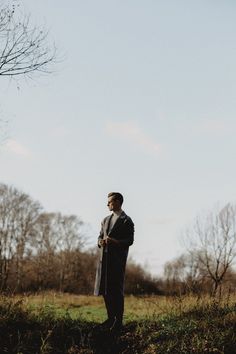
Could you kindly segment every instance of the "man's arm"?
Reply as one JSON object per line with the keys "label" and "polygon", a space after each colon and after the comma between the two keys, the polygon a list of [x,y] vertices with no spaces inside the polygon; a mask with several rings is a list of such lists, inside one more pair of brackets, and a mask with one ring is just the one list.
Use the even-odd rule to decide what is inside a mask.
{"label": "man's arm", "polygon": [[103,228],[104,224],[104,219],[101,224],[101,229],[99,235],[97,244],[100,249],[102,247],[104,243],[104,238],[103,240],[104,234],[104,226]]}
{"label": "man's arm", "polygon": [[126,225],[126,237],[119,240],[119,244],[122,246],[131,246],[133,244],[134,240],[134,224],[130,218],[129,217],[125,223]]}

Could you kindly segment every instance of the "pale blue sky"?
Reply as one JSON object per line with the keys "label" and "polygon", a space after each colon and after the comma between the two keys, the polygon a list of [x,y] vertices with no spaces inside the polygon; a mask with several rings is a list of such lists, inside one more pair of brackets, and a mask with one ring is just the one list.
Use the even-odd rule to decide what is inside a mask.
{"label": "pale blue sky", "polygon": [[124,210],[133,218],[136,228],[135,243],[130,249],[130,253],[135,260],[144,264],[156,275],[161,274],[163,264],[182,252],[181,233],[198,212],[211,208],[218,202],[236,201],[235,185],[236,125],[235,113],[236,93],[236,2],[231,0],[200,0],[92,1],[72,0],[68,2],[60,0],[21,0],[22,6],[31,13],[33,22],[46,24],[64,59],[57,67],[54,74],[26,82],[20,81],[20,89],[6,79],[1,79],[0,87],[1,103],[1,115],[10,120],[9,127],[10,140],[0,150],[0,181],[16,186],[40,201],[46,210],[77,214],[91,225],[90,234],[91,244],[95,244],[102,218],[107,215],[106,198],[108,191],[121,191],[125,196]]}

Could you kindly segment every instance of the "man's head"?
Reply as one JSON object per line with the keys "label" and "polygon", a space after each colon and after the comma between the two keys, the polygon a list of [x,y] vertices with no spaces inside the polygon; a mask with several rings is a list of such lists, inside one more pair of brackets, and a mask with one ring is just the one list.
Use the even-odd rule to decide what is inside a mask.
{"label": "man's head", "polygon": [[121,208],[123,201],[123,197],[121,193],[116,192],[112,192],[108,194],[108,203],[107,205],[110,211],[119,211]]}

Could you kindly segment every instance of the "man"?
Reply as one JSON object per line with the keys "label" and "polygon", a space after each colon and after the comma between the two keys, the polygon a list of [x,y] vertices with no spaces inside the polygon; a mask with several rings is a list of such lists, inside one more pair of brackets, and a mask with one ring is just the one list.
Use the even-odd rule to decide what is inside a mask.
{"label": "man", "polygon": [[124,308],[124,282],[125,270],[129,246],[133,244],[134,236],[134,225],[130,217],[121,209],[123,201],[123,196],[117,192],[108,193],[108,203],[107,205],[112,214],[106,217],[102,222],[100,234],[98,238],[98,246],[100,249],[100,255],[97,268],[94,293],[96,295],[103,295],[104,300],[107,312],[108,319],[101,326],[114,331],[122,329],[122,324]]}

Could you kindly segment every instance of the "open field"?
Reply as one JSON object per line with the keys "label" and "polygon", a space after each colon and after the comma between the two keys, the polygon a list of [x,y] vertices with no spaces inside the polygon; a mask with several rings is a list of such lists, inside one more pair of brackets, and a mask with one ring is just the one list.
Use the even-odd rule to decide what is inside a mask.
{"label": "open field", "polygon": [[[37,313],[39,311],[46,308],[53,310],[57,316],[62,317],[66,314],[70,316],[73,319],[81,319],[93,322],[102,322],[106,318],[106,314],[103,297],[67,294],[52,292],[47,292],[36,295],[15,296],[14,300],[22,301],[22,305],[26,308]],[[131,296],[125,296],[125,306],[124,323],[141,320],[151,320],[164,317],[168,314],[179,315],[192,309],[198,307],[205,307],[211,305],[213,301],[212,297],[206,296],[199,297],[193,296],[170,297],[160,296]],[[220,305],[223,306],[232,305],[236,303],[236,296],[226,297],[221,298]]]}
{"label": "open field", "polygon": [[142,297],[126,296],[124,328],[118,337],[113,335],[97,330],[96,325],[106,319],[102,297],[72,295],[55,293],[51,292],[37,295],[6,297],[2,297],[0,303],[0,352],[16,354],[58,353],[113,353],[141,353],[153,354],[158,353],[224,353],[231,354],[236,353],[236,297],[225,297],[218,302],[208,297],[179,297],[171,298],[156,296]]}

